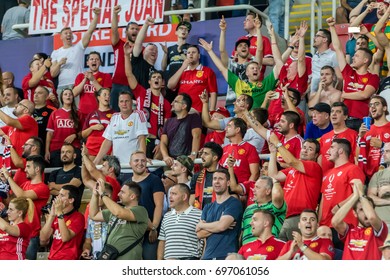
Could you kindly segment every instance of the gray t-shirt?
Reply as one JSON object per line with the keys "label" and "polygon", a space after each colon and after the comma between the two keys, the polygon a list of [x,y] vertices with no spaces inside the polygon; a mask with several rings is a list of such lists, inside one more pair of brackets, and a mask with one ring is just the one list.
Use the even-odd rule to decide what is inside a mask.
{"label": "gray t-shirt", "polygon": [[16,6],[9,9],[5,13],[1,24],[3,29],[2,36],[2,40],[11,40],[24,38],[25,37],[21,34],[12,29],[12,26],[16,24],[20,24],[27,23],[29,22],[30,10],[25,7],[20,6]]}

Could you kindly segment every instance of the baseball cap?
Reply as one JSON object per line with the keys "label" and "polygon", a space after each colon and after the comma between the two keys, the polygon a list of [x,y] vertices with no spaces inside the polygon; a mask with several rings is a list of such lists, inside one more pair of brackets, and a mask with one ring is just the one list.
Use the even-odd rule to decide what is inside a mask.
{"label": "baseball cap", "polygon": [[235,46],[235,50],[237,50],[238,45],[241,43],[245,43],[249,46],[247,47],[250,47],[250,40],[244,37],[245,38],[241,38],[236,41]]}
{"label": "baseball cap", "polygon": [[181,21],[177,26],[176,30],[179,30],[177,29],[181,26],[183,26],[187,27],[189,33],[191,31],[192,27],[191,23],[186,21]]}
{"label": "baseball cap", "polygon": [[211,117],[214,113],[218,113],[222,115],[227,118],[230,117],[230,114],[228,110],[224,107],[218,107],[215,111],[211,111],[210,113]]}
{"label": "baseball cap", "polygon": [[190,176],[192,176],[192,171],[194,167],[194,163],[192,159],[185,155],[181,155],[176,158],[177,161],[187,168],[187,170]]}
{"label": "baseball cap", "polygon": [[331,109],[330,105],[326,103],[321,102],[319,103],[318,103],[313,107],[308,108],[311,110],[315,110],[319,112],[325,112],[329,114],[330,114],[331,110]]}
{"label": "baseball cap", "polygon": [[386,239],[383,245],[379,247],[377,247],[381,250],[386,249],[384,248],[390,247],[390,234],[389,234]]}

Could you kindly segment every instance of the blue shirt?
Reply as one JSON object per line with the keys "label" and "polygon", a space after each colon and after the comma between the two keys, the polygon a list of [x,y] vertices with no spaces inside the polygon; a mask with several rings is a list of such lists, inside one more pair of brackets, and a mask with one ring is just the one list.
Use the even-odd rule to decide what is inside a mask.
{"label": "blue shirt", "polygon": [[241,202],[237,199],[233,197],[230,197],[219,205],[216,201],[205,206],[202,213],[202,219],[208,223],[219,221],[222,216],[232,216],[237,225],[232,229],[226,229],[225,231],[211,234],[207,239],[206,246],[204,254],[202,258],[204,260],[209,260],[215,258],[220,260],[225,259],[228,253],[234,252],[238,252],[238,237],[240,233],[240,227],[242,218],[243,210]]}
{"label": "blue shirt", "polygon": [[306,131],[304,137],[305,140],[311,138],[313,138],[319,140],[319,138],[326,133],[333,130],[333,127],[330,121],[328,127],[324,129],[320,129],[318,126],[314,125],[312,121],[311,121],[307,124],[306,129]]}

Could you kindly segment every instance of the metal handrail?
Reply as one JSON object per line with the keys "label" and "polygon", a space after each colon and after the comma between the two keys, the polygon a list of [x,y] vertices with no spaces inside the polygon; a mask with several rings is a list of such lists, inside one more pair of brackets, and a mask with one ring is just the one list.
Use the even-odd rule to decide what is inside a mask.
{"label": "metal handrail", "polygon": [[[156,167],[163,167],[167,166],[165,162],[161,160],[152,160],[151,163],[147,163],[147,167],[151,168]],[[62,167],[48,167],[50,168],[45,168],[44,173],[51,173],[51,172],[61,168]],[[267,160],[270,158],[270,154],[259,154],[259,158],[262,160]],[[129,164],[121,164],[121,170],[131,170],[131,168]],[[196,158],[194,161],[195,164],[202,164],[202,159],[200,158]],[[102,167],[101,165],[97,165],[98,168]]]}
{"label": "metal handrail", "polygon": [[231,11],[232,10],[249,10],[258,14],[262,16],[265,20],[269,20],[269,19],[268,15],[261,11],[251,5],[246,4],[234,5],[227,6],[213,7],[202,7],[203,3],[205,6],[205,0],[201,0],[201,8],[192,9],[188,10],[189,9],[164,11],[164,15],[168,16],[169,15],[187,14],[189,13],[193,14],[194,13],[200,13],[201,16],[200,19],[202,21],[206,20],[205,14],[209,12]]}

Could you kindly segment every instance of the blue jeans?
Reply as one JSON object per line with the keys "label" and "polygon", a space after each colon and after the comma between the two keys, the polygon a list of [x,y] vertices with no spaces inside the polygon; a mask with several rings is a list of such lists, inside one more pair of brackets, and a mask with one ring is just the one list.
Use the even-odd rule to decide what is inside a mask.
{"label": "blue jeans", "polygon": [[143,249],[143,254],[142,252],[143,258],[143,260],[157,260],[157,256],[158,240],[156,242],[152,243],[150,243],[148,237],[149,231],[147,231],[145,235],[144,240],[142,245]]}
{"label": "blue jeans", "polygon": [[119,93],[123,91],[131,92],[131,90],[129,86],[118,84],[114,84],[113,82],[110,96],[110,108],[117,112],[120,112],[118,104],[119,98]]}
{"label": "blue jeans", "polygon": [[[276,33],[278,33],[280,37],[284,38],[284,26],[285,6],[285,1],[288,1],[286,0],[271,0],[273,1],[269,1],[268,12],[269,17],[272,24]],[[289,0],[290,11],[290,13],[295,0]]]}
{"label": "blue jeans", "polygon": [[26,252],[26,259],[31,260],[36,260],[38,251],[39,249],[40,243],[39,236],[37,236],[31,238],[28,246]]}

